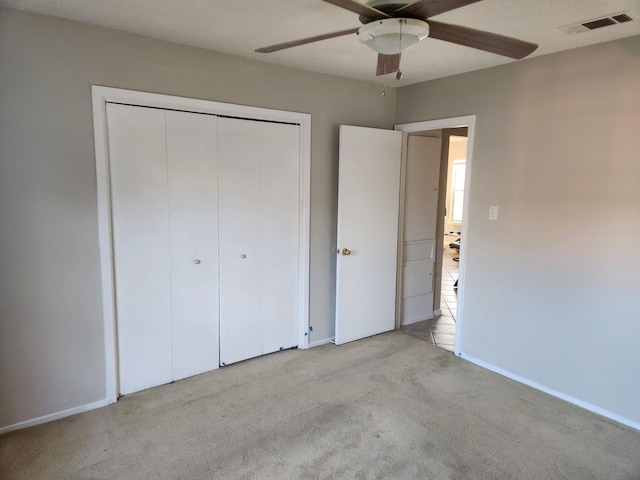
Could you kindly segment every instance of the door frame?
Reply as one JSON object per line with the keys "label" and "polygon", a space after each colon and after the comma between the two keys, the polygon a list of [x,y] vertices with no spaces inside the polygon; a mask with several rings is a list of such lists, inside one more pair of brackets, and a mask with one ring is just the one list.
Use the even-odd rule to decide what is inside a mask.
{"label": "door frame", "polygon": [[[456,316],[456,329],[454,355],[461,356],[462,339],[465,299],[465,274],[468,248],[467,247],[469,235],[469,204],[471,184],[472,163],[474,147],[476,115],[463,116],[401,124],[395,125],[394,129],[404,132],[403,143],[400,198],[404,199],[404,177],[406,170],[406,148],[409,133],[468,126],[467,162],[465,180],[465,193],[463,203],[463,214],[458,281],[458,298]],[[402,259],[403,239],[404,211],[401,207],[399,226],[398,259]],[[401,262],[398,260],[398,292],[401,288]],[[399,322],[400,300],[400,295],[397,295],[396,322]]]}
{"label": "door frame", "polygon": [[114,103],[231,117],[245,119],[297,124],[300,129],[300,149],[298,259],[298,348],[305,349],[309,347],[309,263],[310,241],[310,178],[311,156],[311,114],[292,112],[174,96],[93,85],[91,85],[96,165],[98,229],[103,307],[102,311],[105,355],[105,394],[107,405],[116,402],[118,395],[118,369],[116,309],[112,225],[111,197],[106,103]]}

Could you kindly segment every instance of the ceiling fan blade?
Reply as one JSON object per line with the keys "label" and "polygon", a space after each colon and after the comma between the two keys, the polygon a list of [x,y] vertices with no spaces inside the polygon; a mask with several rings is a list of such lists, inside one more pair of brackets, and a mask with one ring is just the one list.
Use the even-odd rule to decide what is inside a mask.
{"label": "ceiling fan blade", "polygon": [[379,53],[376,74],[378,76],[384,75],[392,73],[399,71],[401,54],[390,55],[380,54]]}
{"label": "ceiling fan blade", "polygon": [[322,0],[331,4],[345,9],[362,16],[369,18],[373,20],[377,20],[391,17],[387,14],[381,11],[358,2],[354,0]]}
{"label": "ceiling fan blade", "polygon": [[515,59],[522,59],[537,49],[538,45],[513,38],[478,30],[466,27],[431,21],[428,21],[429,27],[429,38],[433,38],[493,53]]}
{"label": "ceiling fan blade", "polygon": [[420,1],[407,5],[394,12],[393,17],[415,18],[424,20],[433,16],[447,12],[467,5],[479,2],[480,0],[420,0]]}
{"label": "ceiling fan blade", "polygon": [[351,29],[330,33],[320,35],[278,44],[256,49],[255,52],[260,53],[269,53],[302,45],[319,41],[355,33],[359,30],[359,26]]}

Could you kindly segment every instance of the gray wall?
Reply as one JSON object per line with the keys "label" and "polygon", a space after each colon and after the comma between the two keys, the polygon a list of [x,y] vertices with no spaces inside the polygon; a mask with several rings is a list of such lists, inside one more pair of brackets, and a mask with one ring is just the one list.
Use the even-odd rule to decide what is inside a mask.
{"label": "gray wall", "polygon": [[336,234],[338,124],[393,128],[396,92],[391,88],[383,98],[380,86],[276,66],[59,19],[0,8],[0,272],[0,427],[104,399],[104,360],[97,227],[95,166],[90,85],[94,84],[308,113],[312,114],[311,231],[311,324],[314,328],[311,342],[333,336],[334,280],[335,257],[331,250]]}
{"label": "gray wall", "polygon": [[[640,426],[640,312],[637,287],[640,281],[640,49],[640,36],[547,56],[403,88],[397,93],[397,123],[477,114],[476,134],[472,165],[462,353],[622,417]],[[499,221],[488,221],[488,206],[499,205]]]}

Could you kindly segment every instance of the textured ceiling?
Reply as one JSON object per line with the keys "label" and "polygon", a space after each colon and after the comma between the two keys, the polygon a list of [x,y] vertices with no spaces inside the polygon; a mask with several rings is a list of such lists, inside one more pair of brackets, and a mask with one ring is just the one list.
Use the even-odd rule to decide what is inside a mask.
{"label": "textured ceiling", "polygon": [[[0,0],[0,5],[66,18],[274,63],[351,78],[400,86],[485,68],[515,61],[500,56],[427,38],[419,44],[403,53],[401,68],[405,77],[399,82],[391,75],[376,78],[375,69],[377,54],[358,41],[355,34],[268,54],[256,54],[253,50],[258,47],[359,26],[357,15],[319,0],[19,0]],[[540,45],[531,57],[640,34],[640,0],[486,0],[437,16],[434,20],[461,25],[514,37]],[[630,22],[575,35],[564,33],[558,27],[625,11],[635,18]]]}

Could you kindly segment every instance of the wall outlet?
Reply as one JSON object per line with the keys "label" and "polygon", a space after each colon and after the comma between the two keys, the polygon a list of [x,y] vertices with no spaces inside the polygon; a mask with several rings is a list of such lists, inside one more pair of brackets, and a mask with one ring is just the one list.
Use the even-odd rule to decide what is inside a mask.
{"label": "wall outlet", "polygon": [[494,220],[494,221],[498,219],[498,206],[490,206],[489,209],[489,220]]}

